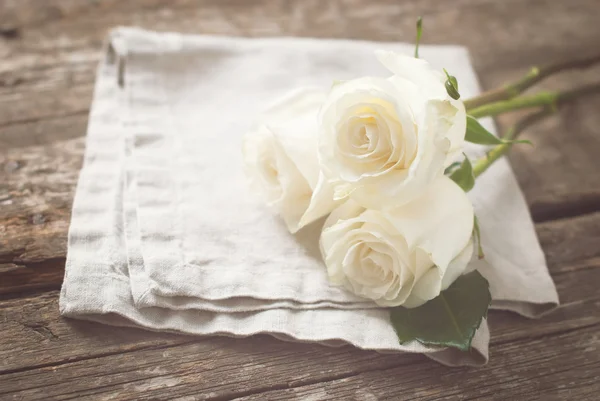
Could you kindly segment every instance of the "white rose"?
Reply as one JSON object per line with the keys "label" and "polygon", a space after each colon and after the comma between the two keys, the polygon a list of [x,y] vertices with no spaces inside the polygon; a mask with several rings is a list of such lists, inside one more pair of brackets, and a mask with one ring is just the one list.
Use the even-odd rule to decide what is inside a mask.
{"label": "white rose", "polygon": [[420,195],[432,181],[443,174],[444,167],[450,164],[462,148],[466,127],[466,114],[463,103],[449,97],[444,87],[445,75],[435,70],[424,60],[406,56],[387,51],[377,51],[376,55],[381,63],[394,74],[390,78],[365,77],[344,82],[334,86],[328,95],[319,117],[320,121],[319,156],[323,171],[335,186],[335,198],[349,197],[367,208],[380,209],[401,205]]}
{"label": "white rose", "polygon": [[325,93],[319,89],[305,88],[291,93],[266,111],[260,119],[260,123],[243,137],[243,157],[246,170],[252,187],[262,195],[266,202],[280,214],[292,234],[306,225],[331,212],[338,204],[333,199],[333,189],[320,171],[317,154],[317,121],[318,111],[325,97]]}
{"label": "white rose", "polygon": [[473,207],[462,189],[447,177],[443,176],[435,180],[422,196],[398,208],[386,210],[367,210],[350,200],[332,212],[325,224],[321,237],[321,248],[331,283],[345,288],[360,296],[371,299],[381,306],[395,306],[416,307],[436,297],[464,272],[471,258],[473,250],[472,233],[474,221]]}

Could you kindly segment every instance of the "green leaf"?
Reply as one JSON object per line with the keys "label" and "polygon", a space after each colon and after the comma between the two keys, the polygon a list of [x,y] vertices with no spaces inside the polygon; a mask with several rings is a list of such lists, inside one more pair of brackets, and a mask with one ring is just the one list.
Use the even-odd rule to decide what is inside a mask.
{"label": "green leaf", "polygon": [[526,143],[532,145],[531,141],[525,140],[514,140],[510,141],[499,138],[494,135],[481,125],[477,119],[467,114],[467,125],[465,139],[468,142],[483,145],[495,145],[517,143]]}
{"label": "green leaf", "polygon": [[439,296],[416,308],[395,307],[391,309],[391,321],[401,344],[415,340],[424,345],[453,347],[465,351],[469,350],[475,333],[487,311],[491,301],[488,282],[478,271],[474,271],[458,278],[449,288],[442,292]]}
{"label": "green leaf", "polygon": [[458,168],[457,168],[448,176],[466,192],[470,191],[473,187],[475,183],[475,177],[474,177],[472,164],[465,154],[465,158]]}
{"label": "green leaf", "polygon": [[444,171],[445,176],[446,175],[449,175],[458,168],[461,164],[461,162],[454,162],[448,166]]}
{"label": "green leaf", "polygon": [[483,259],[485,257],[481,243],[481,238],[480,229],[477,216],[475,214],[474,219],[473,236],[474,236],[476,243],[477,241],[478,257],[479,259]]}
{"label": "green leaf", "polygon": [[448,73],[446,69],[443,69],[444,73],[445,73],[447,78],[445,82],[445,87],[447,92],[450,97],[456,100],[460,99],[460,94],[458,88],[458,82],[456,78],[457,77],[452,76]]}
{"label": "green leaf", "polygon": [[415,58],[419,58],[419,52],[418,54],[420,40],[422,35],[422,17],[417,18],[416,29],[416,36],[415,49],[414,56]]}

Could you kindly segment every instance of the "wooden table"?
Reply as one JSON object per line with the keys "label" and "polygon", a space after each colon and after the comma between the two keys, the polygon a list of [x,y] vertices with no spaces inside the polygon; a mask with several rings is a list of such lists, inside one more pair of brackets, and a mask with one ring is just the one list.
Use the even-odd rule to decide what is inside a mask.
{"label": "wooden table", "polygon": [[[596,0],[427,0],[269,1],[47,0],[0,0],[0,309],[0,400],[98,399],[263,400],[288,399],[319,400],[440,399],[598,400],[600,385],[600,95],[572,104],[555,117],[529,130],[525,136],[535,142],[535,148],[519,146],[510,159],[525,193],[562,302],[561,309],[535,322],[509,313],[491,312],[491,362],[483,368],[446,368],[420,355],[382,355],[346,347],[340,349],[285,343],[262,335],[246,339],[199,338],[110,327],[58,317],[58,292],[62,281],[71,202],[83,154],[87,116],[101,44],[108,29],[116,25],[137,25],[153,29],[230,35],[339,37],[389,41],[413,41],[416,16],[425,16],[424,43],[456,43],[468,46],[484,87],[490,88],[524,73],[528,66],[580,57],[600,51],[600,3]],[[544,82],[545,88],[559,88],[600,79],[599,67]],[[498,122],[504,129],[516,118],[509,116]]]}

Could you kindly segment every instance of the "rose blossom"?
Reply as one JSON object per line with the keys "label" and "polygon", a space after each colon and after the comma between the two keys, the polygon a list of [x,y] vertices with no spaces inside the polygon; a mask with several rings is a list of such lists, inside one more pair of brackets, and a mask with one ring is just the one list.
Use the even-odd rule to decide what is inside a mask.
{"label": "rose blossom", "polygon": [[436,297],[464,272],[472,255],[473,245],[471,238],[474,221],[473,207],[463,190],[449,178],[443,176],[436,179],[420,197],[397,208],[384,210],[372,210],[366,209],[349,200],[331,213],[326,222],[321,237],[321,248],[331,284],[342,286],[360,296],[372,299],[378,304],[384,306],[395,306],[416,307]]}
{"label": "rose blossom", "polygon": [[294,233],[304,226],[329,213],[337,204],[333,199],[333,189],[320,171],[317,154],[317,116],[326,94],[319,89],[305,88],[293,92],[270,108],[261,116],[259,124],[243,137],[243,155],[245,167],[252,187],[263,196],[267,203],[280,214],[290,232]]}
{"label": "rose blossom", "polygon": [[334,186],[336,198],[344,198],[348,196],[364,207],[378,209],[394,207],[410,201],[421,194],[443,171],[461,149],[466,129],[466,113],[462,102],[449,98],[444,86],[445,76],[440,72],[435,70],[425,61],[387,51],[377,51],[376,55],[381,63],[394,74],[388,78],[364,77],[336,84],[331,90],[320,113],[319,159],[324,173]]}

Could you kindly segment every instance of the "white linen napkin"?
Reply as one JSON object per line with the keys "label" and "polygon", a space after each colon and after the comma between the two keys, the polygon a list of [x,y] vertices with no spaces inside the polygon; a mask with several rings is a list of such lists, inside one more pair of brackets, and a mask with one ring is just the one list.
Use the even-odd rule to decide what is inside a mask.
{"label": "white linen napkin", "polygon": [[[486,363],[489,335],[486,322],[478,329],[471,353],[425,347],[417,343],[399,345],[386,310],[328,284],[318,249],[319,223],[292,237],[274,214],[250,196],[242,170],[241,137],[264,107],[290,90],[307,85],[329,87],[334,79],[347,79],[363,75],[387,75],[372,54],[376,48],[412,53],[413,45],[335,40],[293,39],[252,39],[166,34],[123,28],[111,32],[106,59],[100,64],[88,131],[86,155],[75,197],[69,240],[67,265],[60,303],[63,315],[119,325],[140,325],[150,329],[241,336],[264,332],[289,340],[318,342],[331,345],[349,343],[358,347],[383,351],[423,352],[447,365]],[[485,261],[474,261],[490,282],[494,306],[533,317],[557,305],[558,298],[522,194],[506,160],[501,160],[480,178],[470,195],[479,218],[486,255]],[[449,46],[423,46],[421,55],[439,68],[444,67],[458,78],[462,96],[469,97],[480,91],[465,48]]]}

